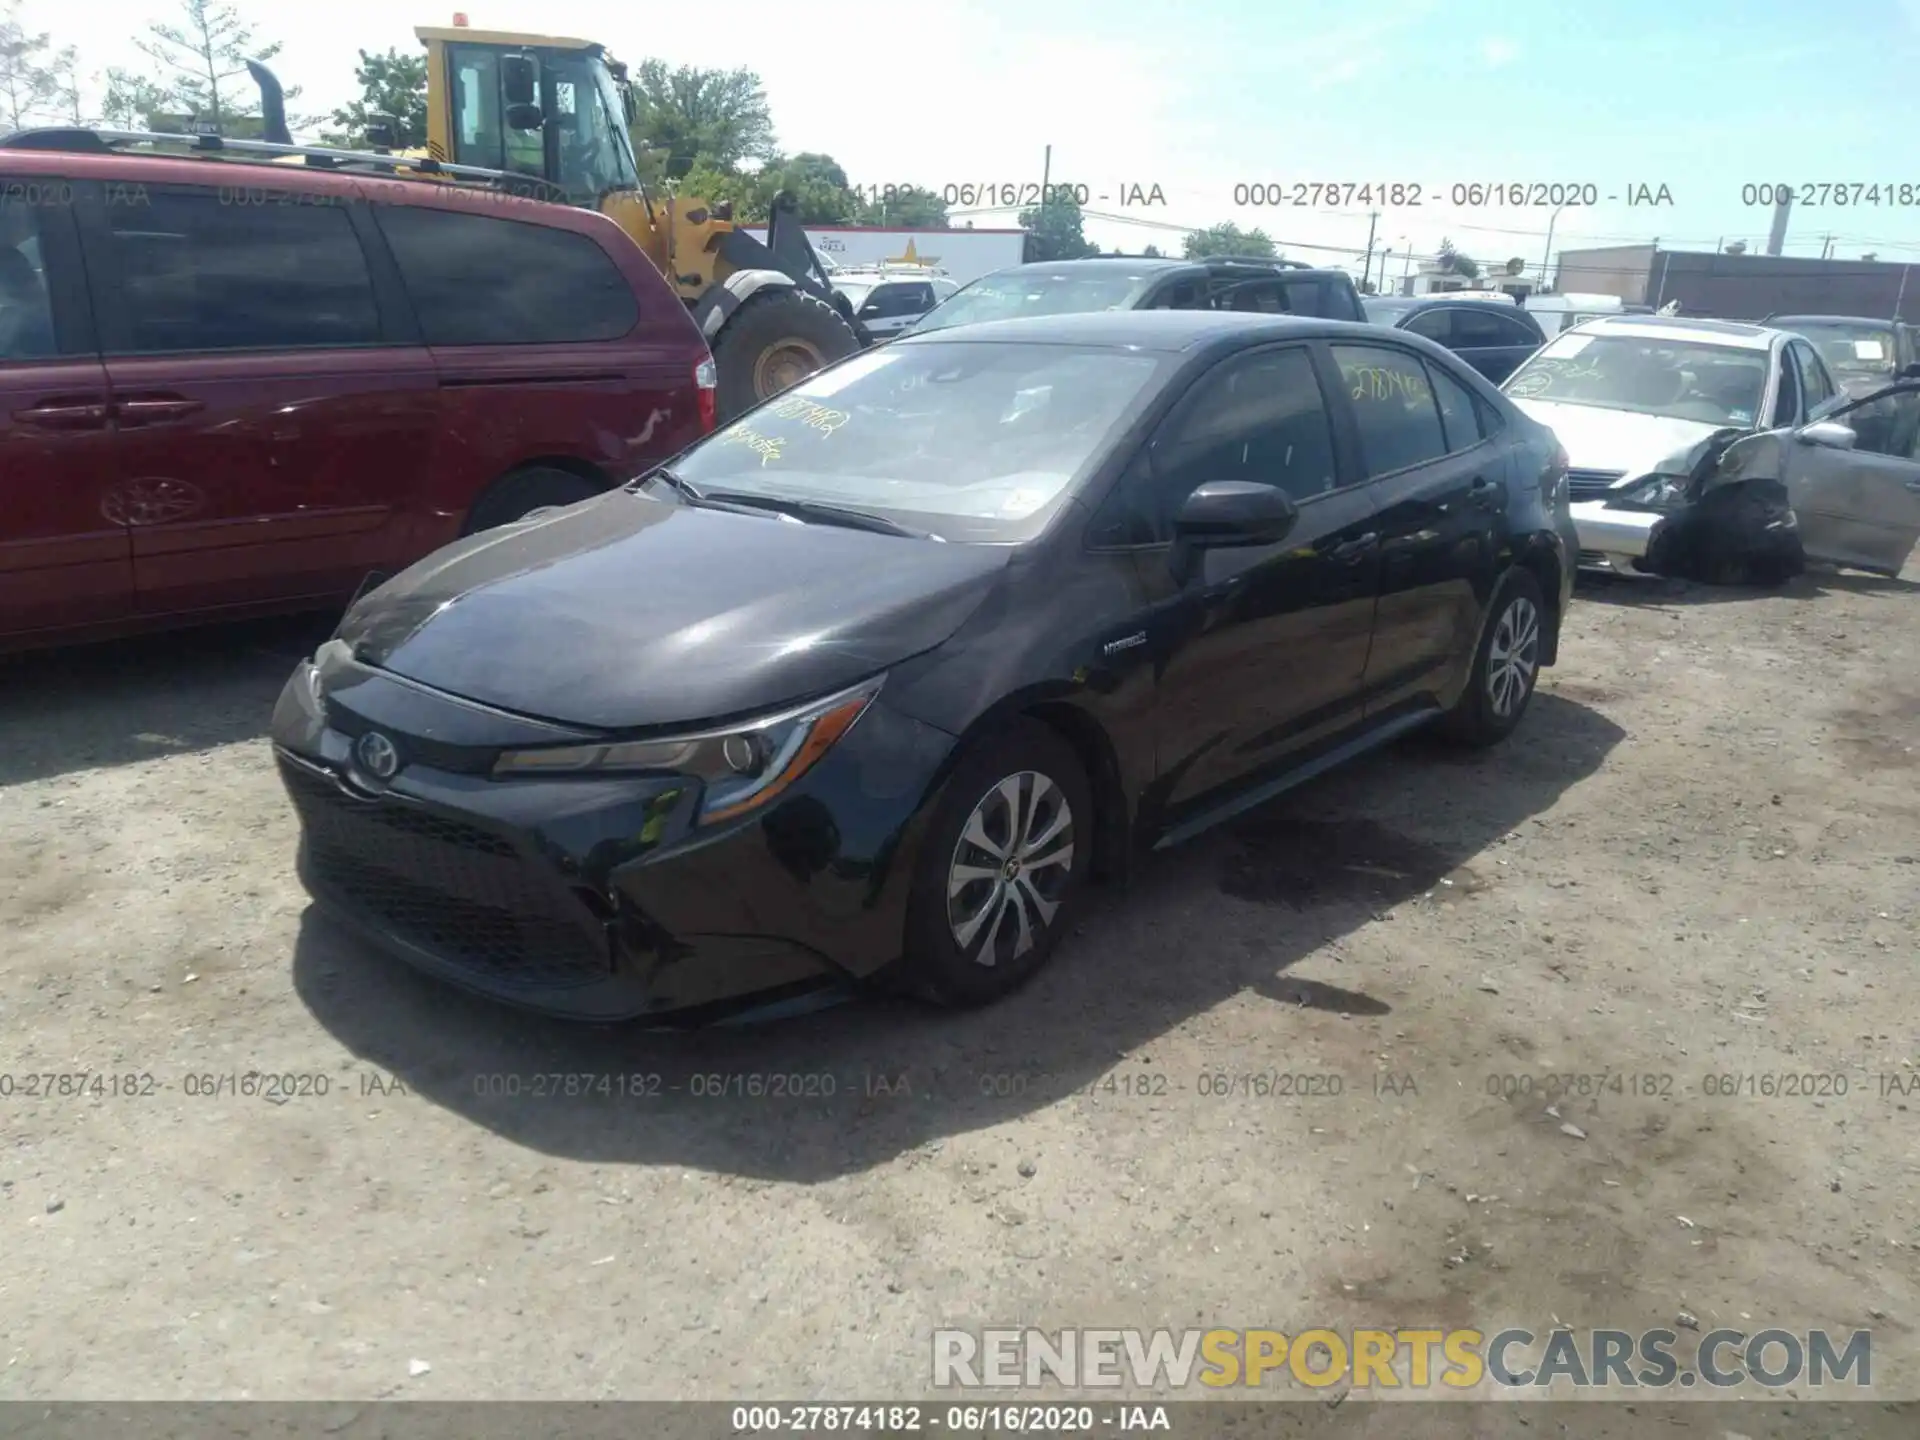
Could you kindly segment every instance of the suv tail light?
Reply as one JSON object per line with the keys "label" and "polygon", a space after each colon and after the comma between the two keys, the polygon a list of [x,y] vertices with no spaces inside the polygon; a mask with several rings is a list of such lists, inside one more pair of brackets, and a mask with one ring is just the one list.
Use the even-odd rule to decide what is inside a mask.
{"label": "suv tail light", "polygon": [[694,371],[699,416],[703,433],[711,433],[717,426],[717,372],[714,360],[709,356],[696,365]]}

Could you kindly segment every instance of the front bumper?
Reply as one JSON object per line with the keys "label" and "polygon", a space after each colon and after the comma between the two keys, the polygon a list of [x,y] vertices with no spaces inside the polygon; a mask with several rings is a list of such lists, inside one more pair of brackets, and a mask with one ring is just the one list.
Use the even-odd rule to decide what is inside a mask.
{"label": "front bumper", "polygon": [[[681,1023],[865,978],[898,956],[921,819],[954,740],[875,702],[813,768],[764,810],[725,825],[695,828],[699,783],[662,776],[554,776],[495,781],[481,746],[455,747],[417,738],[460,729],[457,722],[434,723],[432,693],[364,670],[339,700],[315,701],[304,664],[283,692],[272,727],[276,761],[301,823],[299,877],[320,906],[373,944],[428,973],[498,1000],[566,1018],[608,1022],[660,1015]],[[350,759],[354,738],[374,727],[396,742],[407,763],[385,783],[367,779]],[[440,696],[449,713],[466,707]]]}
{"label": "front bumper", "polygon": [[1582,501],[1570,506],[1579,545],[1578,563],[1583,568],[1638,575],[1645,573],[1637,563],[1645,559],[1666,522],[1666,517],[1660,514],[1610,508],[1605,501]]}

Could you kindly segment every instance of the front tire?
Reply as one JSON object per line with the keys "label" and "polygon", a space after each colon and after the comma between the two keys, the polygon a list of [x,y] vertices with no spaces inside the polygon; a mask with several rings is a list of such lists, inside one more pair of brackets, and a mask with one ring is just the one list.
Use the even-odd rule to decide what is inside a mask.
{"label": "front tire", "polygon": [[722,328],[711,346],[717,373],[716,402],[719,421],[724,422],[800,382],[806,376],[863,348],[850,323],[831,305],[800,289],[781,286],[762,290],[749,298]]}
{"label": "front tire", "polygon": [[1095,822],[1091,788],[1078,755],[1057,733],[1036,721],[1022,720],[980,744],[958,766],[925,838],[909,902],[902,975],[909,989],[935,1004],[970,1008],[997,1000],[1022,987],[1049,960],[1085,889]]}
{"label": "front tire", "polygon": [[1505,739],[1517,727],[1532,698],[1538,678],[1547,612],[1539,581],[1529,572],[1522,569],[1512,571],[1495,596],[1491,617],[1478,646],[1467,688],[1445,719],[1442,730],[1454,741],[1472,748],[1487,748]]}

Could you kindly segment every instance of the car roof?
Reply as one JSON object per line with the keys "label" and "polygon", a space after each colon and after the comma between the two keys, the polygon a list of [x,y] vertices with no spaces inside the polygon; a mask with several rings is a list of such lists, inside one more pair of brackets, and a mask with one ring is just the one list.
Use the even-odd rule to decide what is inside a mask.
{"label": "car roof", "polygon": [[1108,310],[994,320],[908,335],[892,344],[991,343],[1053,344],[1132,348],[1164,352],[1183,352],[1217,344],[1232,347],[1276,340],[1353,334],[1379,336],[1377,327],[1319,318],[1202,310]]}
{"label": "car roof", "polygon": [[1431,295],[1433,296],[1398,297],[1363,296],[1363,302],[1368,305],[1409,311],[1440,306],[1458,306],[1495,311],[1510,315],[1520,308],[1508,301],[1486,299],[1475,296]]}
{"label": "car roof", "polygon": [[1172,257],[1128,256],[1109,256],[1061,260],[1025,262],[1004,268],[997,272],[1003,274],[1021,271],[1082,271],[1091,272],[1120,268],[1165,270],[1185,267],[1200,268],[1197,263]]}
{"label": "car roof", "polygon": [[604,235],[603,222],[619,226],[594,210],[508,194],[478,186],[349,170],[336,170],[240,155],[222,156],[118,151],[103,153],[64,149],[8,147],[0,151],[10,174],[49,175],[75,181],[95,181],[108,186],[173,185],[242,190],[263,195],[299,193],[388,204],[459,210]]}
{"label": "car roof", "polygon": [[1697,343],[1758,351],[1771,349],[1785,334],[1780,329],[1740,322],[1701,318],[1645,316],[1604,316],[1584,322],[1561,334],[1609,334]]}
{"label": "car roof", "polygon": [[1895,322],[1884,317],[1867,317],[1833,314],[1770,315],[1765,323],[1776,328],[1791,328],[1795,325],[1809,323],[1842,323],[1850,326],[1890,330],[1894,328]]}

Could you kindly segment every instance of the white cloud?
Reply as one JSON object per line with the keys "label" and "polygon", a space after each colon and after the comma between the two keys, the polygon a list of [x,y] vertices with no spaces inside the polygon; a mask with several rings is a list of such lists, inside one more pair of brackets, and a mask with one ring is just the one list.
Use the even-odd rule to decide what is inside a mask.
{"label": "white cloud", "polygon": [[1493,37],[1483,42],[1481,49],[1482,58],[1489,67],[1498,68],[1514,61],[1520,54],[1520,47],[1518,43],[1506,37]]}

